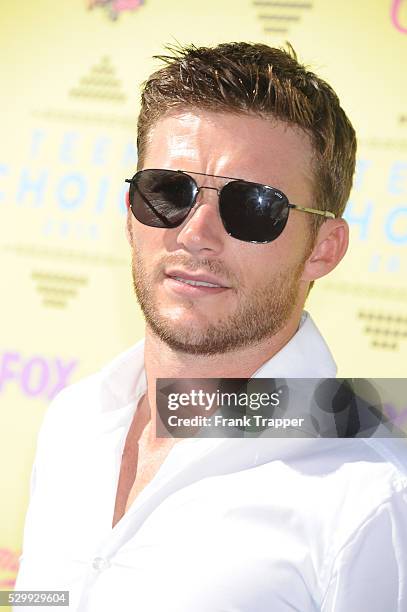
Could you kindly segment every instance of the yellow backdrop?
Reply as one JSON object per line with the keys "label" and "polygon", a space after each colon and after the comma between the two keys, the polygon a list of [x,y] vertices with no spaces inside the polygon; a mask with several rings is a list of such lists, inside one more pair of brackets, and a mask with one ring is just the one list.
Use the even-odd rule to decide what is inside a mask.
{"label": "yellow backdrop", "polygon": [[[1,443],[0,450],[0,590],[13,587],[21,547],[23,521],[28,499],[28,484],[38,428],[50,398],[64,385],[90,373],[143,336],[143,321],[132,291],[129,250],[124,235],[124,179],[134,173],[136,158],[134,145],[140,83],[158,64],[150,58],[169,42],[209,44],[235,40],[260,41],[277,46],[289,39],[303,61],[332,84],[359,134],[358,169],[346,216],[351,226],[351,250],[340,267],[325,280],[316,283],[307,305],[326,337],[339,364],[339,375],[351,377],[405,377],[407,373],[407,125],[405,68],[407,57],[407,0],[282,1],[210,0],[201,3],[184,0],[121,0],[99,1],[71,0],[37,0],[33,2],[3,2],[0,11],[2,122],[0,142],[0,263],[1,267],[0,410]],[[399,425],[406,426],[407,411],[401,407]]]}

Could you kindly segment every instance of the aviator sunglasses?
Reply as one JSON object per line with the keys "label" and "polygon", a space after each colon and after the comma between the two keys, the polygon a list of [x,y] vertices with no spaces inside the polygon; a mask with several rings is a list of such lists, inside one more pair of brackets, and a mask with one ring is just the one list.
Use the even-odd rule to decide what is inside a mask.
{"label": "aviator sunglasses", "polygon": [[[138,221],[147,226],[161,228],[175,228],[181,225],[195,205],[200,190],[205,189],[216,190],[219,200],[219,213],[226,232],[234,238],[251,243],[268,243],[276,239],[282,232],[286,225],[290,209],[294,209],[303,212],[320,215],[327,218],[336,218],[332,212],[313,209],[291,204],[285,194],[279,190],[270,186],[235,178],[180,170],[154,169],[146,169],[138,172],[130,179],[125,180],[130,183],[129,196],[130,209]],[[221,189],[204,185],[199,187],[190,174],[215,178],[224,179],[228,181]]]}

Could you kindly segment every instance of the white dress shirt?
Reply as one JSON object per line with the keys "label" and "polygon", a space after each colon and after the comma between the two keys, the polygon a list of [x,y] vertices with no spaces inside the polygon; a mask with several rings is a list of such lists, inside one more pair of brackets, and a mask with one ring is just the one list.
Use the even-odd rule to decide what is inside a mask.
{"label": "white dress shirt", "polygon": [[[324,612],[407,612],[407,452],[404,440],[378,439],[184,439],[174,446],[154,478],[137,497],[120,521],[111,529],[123,447],[139,399],[146,391],[143,340],[99,372],[63,390],[51,403],[40,430],[32,476],[30,502],[26,518],[23,547],[16,589],[70,590],[70,611],[87,612]],[[332,356],[309,315],[304,314],[298,332],[284,348],[255,373],[255,377],[334,377],[336,369]]]}

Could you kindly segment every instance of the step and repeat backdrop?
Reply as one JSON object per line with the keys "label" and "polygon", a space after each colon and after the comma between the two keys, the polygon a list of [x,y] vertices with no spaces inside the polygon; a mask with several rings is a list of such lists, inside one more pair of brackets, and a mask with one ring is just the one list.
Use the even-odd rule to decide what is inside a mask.
{"label": "step and repeat backdrop", "polygon": [[[135,135],[141,82],[160,64],[151,56],[163,52],[165,43],[182,42],[209,45],[232,40],[258,41],[277,46],[291,41],[301,60],[332,84],[359,135],[357,173],[346,215],[352,232],[349,253],[332,276],[317,282],[306,305],[329,342],[339,366],[340,377],[407,377],[407,82],[404,74],[407,58],[407,0],[333,1],[208,0],[199,3],[180,0],[38,0],[31,2],[2,2],[0,8],[1,73],[0,204],[0,268],[1,272],[0,329],[0,589],[12,588],[17,570],[37,432],[48,403],[61,388],[94,371],[143,336],[143,320],[132,289],[129,247],[125,238],[125,178],[134,174],[136,163]],[[407,405],[385,407],[401,427],[407,427]]]}

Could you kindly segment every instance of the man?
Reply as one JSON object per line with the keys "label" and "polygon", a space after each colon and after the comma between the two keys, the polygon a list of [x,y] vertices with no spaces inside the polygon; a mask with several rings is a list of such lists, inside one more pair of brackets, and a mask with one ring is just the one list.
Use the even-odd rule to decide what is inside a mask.
{"label": "man", "polygon": [[161,378],[327,378],[336,376],[336,365],[323,339],[303,306],[313,282],[333,270],[347,251],[348,227],[341,217],[351,188],[356,146],[354,131],[331,87],[298,63],[294,54],[259,44],[231,43],[212,48],[184,48],[162,58],[166,64],[145,83],[138,129],[139,170],[130,181],[127,235],[132,251],[134,287],[146,319],[146,338],[98,373],[62,391],[48,410],[39,436],[17,589],[69,589],[71,609],[80,611],[267,612],[271,611],[400,612],[407,609],[407,458],[400,442],[356,439],[180,439],[156,437],[156,379]]}

